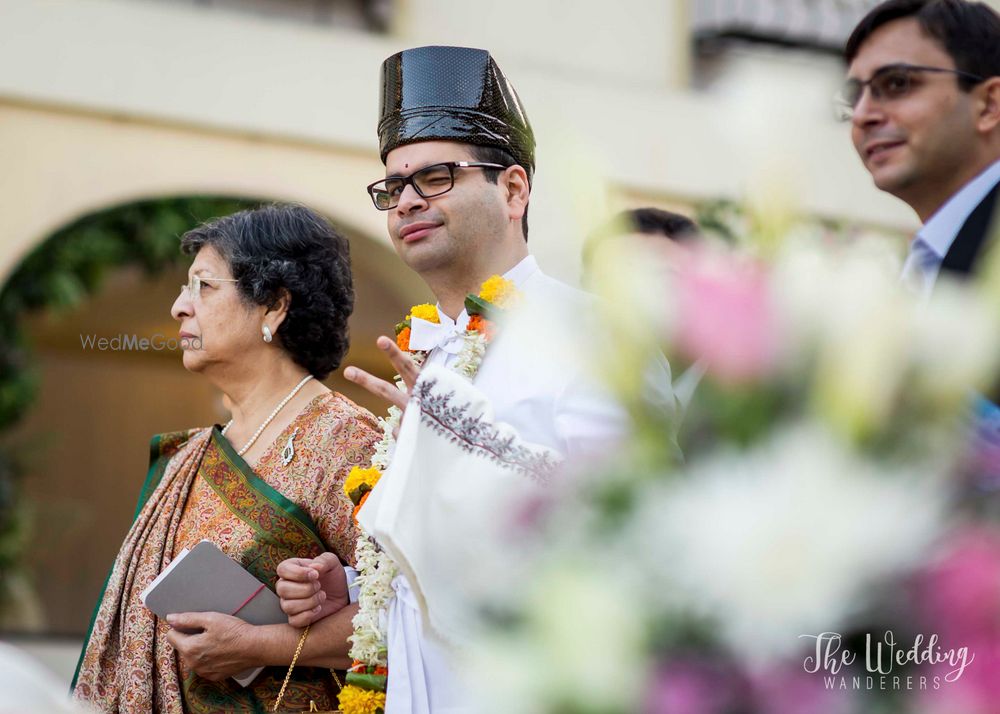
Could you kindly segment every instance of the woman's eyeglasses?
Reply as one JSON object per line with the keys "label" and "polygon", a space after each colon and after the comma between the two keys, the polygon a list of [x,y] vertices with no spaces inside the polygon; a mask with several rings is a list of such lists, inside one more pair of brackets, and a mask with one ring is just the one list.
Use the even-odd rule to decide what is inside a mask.
{"label": "woman's eyeglasses", "polygon": [[216,282],[238,282],[238,279],[228,279],[211,277],[205,278],[196,274],[190,277],[187,284],[181,286],[181,290],[187,290],[191,299],[195,300],[200,298],[202,284],[206,283],[210,285]]}

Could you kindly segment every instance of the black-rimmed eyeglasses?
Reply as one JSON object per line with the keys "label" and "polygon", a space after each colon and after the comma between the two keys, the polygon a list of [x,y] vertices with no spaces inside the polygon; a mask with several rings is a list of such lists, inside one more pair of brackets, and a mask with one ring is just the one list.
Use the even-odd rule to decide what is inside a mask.
{"label": "black-rimmed eyeglasses", "polygon": [[838,119],[842,121],[850,120],[864,92],[865,87],[869,87],[872,99],[878,102],[903,98],[909,94],[915,85],[914,80],[915,76],[921,73],[948,73],[978,83],[986,80],[982,77],[954,69],[914,65],[901,63],[883,66],[874,72],[868,80],[848,79],[835,98],[835,106]]}
{"label": "black-rimmed eyeglasses", "polygon": [[430,165],[419,170],[408,176],[392,176],[368,185],[367,189],[376,208],[380,210],[388,210],[397,206],[401,195],[406,185],[412,185],[417,194],[426,199],[439,196],[451,190],[454,185],[454,170],[461,168],[482,168],[507,169],[503,165],[492,163],[456,161]]}

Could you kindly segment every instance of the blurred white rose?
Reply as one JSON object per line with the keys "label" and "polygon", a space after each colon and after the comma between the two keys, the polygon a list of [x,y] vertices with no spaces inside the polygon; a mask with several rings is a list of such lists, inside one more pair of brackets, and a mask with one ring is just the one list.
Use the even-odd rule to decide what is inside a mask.
{"label": "blurred white rose", "polygon": [[525,591],[524,622],[517,637],[498,635],[481,641],[471,657],[470,691],[476,692],[477,710],[485,712],[588,711],[629,712],[638,710],[646,668],[643,644],[646,611],[633,600],[627,583],[609,578],[609,572],[597,558],[587,567],[571,559],[534,572]]}
{"label": "blurred white rose", "polygon": [[868,587],[914,563],[937,533],[943,501],[930,464],[920,471],[901,465],[894,468],[859,458],[821,428],[801,426],[780,432],[751,451],[717,453],[689,466],[685,480],[674,487],[661,486],[644,498],[632,530],[646,545],[636,549],[637,566],[657,575],[649,581],[663,596],[664,605],[707,614],[721,625],[721,638],[748,659],[764,659],[788,653],[799,646],[798,634],[837,629],[852,613],[851,608],[863,602]]}

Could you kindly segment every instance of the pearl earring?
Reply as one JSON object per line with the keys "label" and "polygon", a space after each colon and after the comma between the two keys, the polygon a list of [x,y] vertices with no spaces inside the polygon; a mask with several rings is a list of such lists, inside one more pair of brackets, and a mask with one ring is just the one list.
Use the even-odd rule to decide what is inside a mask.
{"label": "pearl earring", "polygon": [[273,338],[271,330],[267,325],[262,326],[263,340],[266,343],[271,343]]}

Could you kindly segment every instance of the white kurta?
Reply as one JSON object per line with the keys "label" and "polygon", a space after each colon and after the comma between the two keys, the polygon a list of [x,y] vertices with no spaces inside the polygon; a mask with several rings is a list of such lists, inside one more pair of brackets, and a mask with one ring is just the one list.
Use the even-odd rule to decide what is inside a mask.
{"label": "white kurta", "polygon": [[[515,282],[524,297],[524,309],[551,326],[540,339],[538,330],[528,327],[520,331],[516,325],[500,334],[489,347],[474,383],[489,399],[496,421],[511,425],[524,440],[548,448],[567,458],[600,452],[623,436],[628,423],[625,412],[588,372],[582,360],[575,359],[570,337],[585,330],[594,306],[594,298],[542,274],[533,257],[528,257],[503,276]],[[396,595],[388,610],[388,652],[389,678],[386,714],[452,714],[469,711],[468,699],[450,665],[446,649],[425,632],[420,605],[405,575],[398,575],[393,584]],[[665,362],[653,366],[654,400],[667,409],[674,409],[669,370]],[[425,365],[451,366],[457,358],[454,343],[432,351]],[[463,332],[469,318],[465,311],[454,321],[441,314],[442,329]],[[364,526],[368,509],[367,504],[360,515]],[[598,335],[586,334],[587,339],[599,339]]]}
{"label": "white kurta", "polygon": [[[568,457],[600,449],[600,444],[620,438],[626,427],[626,415],[610,394],[587,369],[583,355],[573,354],[574,342],[584,332],[587,343],[600,338],[589,330],[596,302],[594,296],[566,285],[544,274],[532,255],[503,275],[518,286],[524,298],[523,312],[531,315],[536,320],[513,325],[510,332],[500,334],[487,351],[474,382],[491,400],[497,420],[513,425],[527,440],[553,449]],[[653,366],[658,372],[655,381],[666,387],[656,399],[673,408],[669,369],[664,362]],[[457,359],[457,355],[438,349],[431,352],[425,364],[451,367]],[[440,321],[458,332],[464,331],[470,318],[464,309],[454,322],[441,312]],[[537,322],[545,322],[546,334],[540,339],[536,330]]]}

